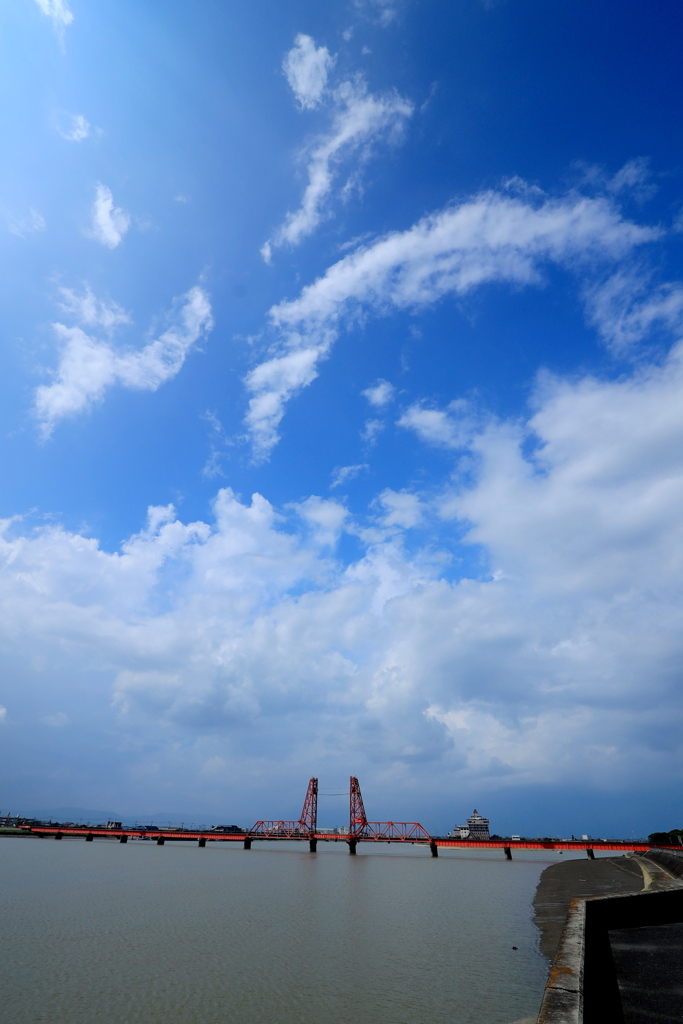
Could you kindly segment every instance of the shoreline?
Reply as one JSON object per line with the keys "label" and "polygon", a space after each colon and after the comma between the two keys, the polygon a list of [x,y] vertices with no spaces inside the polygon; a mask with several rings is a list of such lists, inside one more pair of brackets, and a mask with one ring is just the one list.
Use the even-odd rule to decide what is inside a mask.
{"label": "shoreline", "polygon": [[645,887],[645,879],[639,862],[635,857],[623,855],[616,857],[580,860],[569,860],[549,866],[542,872],[533,901],[534,923],[540,933],[539,948],[542,955],[551,963],[555,955],[571,901],[580,898],[642,892]]}

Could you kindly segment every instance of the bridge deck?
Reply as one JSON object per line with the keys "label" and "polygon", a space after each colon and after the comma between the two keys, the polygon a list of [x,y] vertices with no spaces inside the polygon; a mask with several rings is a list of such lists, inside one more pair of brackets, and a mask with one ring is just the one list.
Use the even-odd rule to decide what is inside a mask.
{"label": "bridge deck", "polygon": [[[231,842],[243,842],[246,838],[255,841],[287,841],[304,842],[314,839],[318,841],[348,841],[351,837],[362,843],[398,843],[427,846],[433,844],[440,848],[460,849],[563,850],[597,850],[631,852],[647,852],[651,847],[646,842],[614,841],[608,842],[595,840],[589,841],[501,840],[459,840],[434,837],[427,839],[364,836],[352,837],[345,834],[315,833],[308,836],[295,837],[259,835],[251,833],[224,833],[201,830],[149,830],[138,828],[128,828],[116,829],[80,826],[73,827],[45,826],[22,826],[26,832],[41,836],[88,836],[108,838],[131,838],[175,840]],[[669,846],[661,848],[680,850],[680,847]]]}

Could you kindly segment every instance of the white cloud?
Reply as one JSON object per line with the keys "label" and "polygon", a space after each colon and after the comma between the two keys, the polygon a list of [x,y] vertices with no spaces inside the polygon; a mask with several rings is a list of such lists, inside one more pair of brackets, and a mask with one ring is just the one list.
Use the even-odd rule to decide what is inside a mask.
{"label": "white cloud", "polygon": [[365,421],[361,434],[361,438],[366,445],[371,446],[375,444],[380,434],[385,428],[385,424],[382,419],[372,418]]}
{"label": "white cloud", "polygon": [[450,404],[447,411],[424,407],[419,403],[411,405],[397,422],[399,426],[412,430],[424,441],[446,448],[461,448],[469,442],[472,432],[472,424],[468,416],[468,408],[465,402],[458,401]]}
{"label": "white cloud", "polygon": [[318,362],[327,354],[344,323],[372,311],[379,315],[398,310],[420,310],[449,295],[461,296],[489,282],[507,282],[517,286],[543,284],[545,266],[554,262],[590,279],[603,268],[628,259],[636,247],[660,238],[662,230],[626,220],[612,201],[602,197],[588,198],[572,193],[563,198],[540,201],[489,191],[423,218],[406,231],[393,232],[368,245],[362,245],[329,268],[323,276],[304,288],[297,299],[280,303],[269,311],[270,323],[276,334],[275,354],[248,375],[245,382],[252,395],[246,420],[257,458],[265,458],[278,439],[278,428],[287,401],[316,378]]}
{"label": "white cloud", "polygon": [[412,114],[413,106],[394,91],[377,97],[368,92],[364,82],[358,79],[342,83],[333,93],[335,114],[330,132],[316,139],[308,154],[308,181],[300,208],[288,214],[283,224],[260,250],[266,262],[270,262],[273,249],[284,245],[295,246],[314,231],[323,217],[325,200],[330,194],[339,162],[364,147],[366,156],[368,146],[383,136],[395,139],[407,118]]}
{"label": "white cloud", "polygon": [[[649,160],[645,158],[636,158],[627,161],[616,173],[611,174],[601,165],[589,164],[582,161],[576,162],[575,168],[579,173],[583,186],[617,196],[643,203],[652,198],[659,191],[652,179],[652,174],[649,168]],[[512,178],[512,185],[520,179]]]}
{"label": "white cloud", "polygon": [[[314,496],[299,504],[289,520],[258,495],[242,503],[227,488],[217,496],[212,523],[181,523],[171,508],[151,509],[147,527],[110,554],[96,540],[52,526],[20,535],[17,524],[7,524],[0,545],[0,651],[27,667],[13,692],[16,669],[6,673],[8,703],[29,689],[38,714],[49,715],[54,683],[28,667],[37,656],[64,674],[59,701],[68,716],[82,699],[84,679],[107,677],[119,710],[119,729],[150,737],[166,778],[191,789],[208,758],[221,756],[233,770],[288,773],[319,758],[335,772],[353,764],[402,786],[406,778],[487,790],[524,784],[599,785],[627,791],[636,784],[679,785],[683,766],[681,679],[683,644],[683,349],[677,348],[663,367],[647,366],[619,380],[541,378],[528,422],[487,420],[470,434],[468,474],[448,476],[438,499],[406,490],[384,490],[375,503],[377,530],[362,532],[341,505]],[[482,575],[447,579],[431,551],[436,543],[456,560],[477,547],[484,558]],[[329,546],[343,529],[353,530],[362,550],[347,566],[329,558]],[[401,532],[426,527],[425,549],[408,554]],[[439,515],[446,525],[444,535],[433,534]],[[463,546],[446,539],[466,530]]]}
{"label": "white cloud", "polygon": [[621,269],[606,281],[586,290],[586,302],[589,319],[596,327],[608,345],[616,354],[625,355],[632,353],[641,342],[650,338],[658,331],[680,337],[683,332],[683,285],[679,282],[669,282],[658,286],[653,284],[652,275],[645,267]]}
{"label": "white cloud", "polygon": [[32,208],[30,208],[27,217],[18,217],[12,214],[7,214],[7,219],[8,229],[10,233],[22,238],[29,234],[37,232],[43,232],[46,228],[46,222],[42,215]]}
{"label": "white cloud", "polygon": [[217,415],[208,409],[202,417],[209,425],[209,434],[210,454],[202,470],[202,476],[207,479],[225,475],[222,463],[227,448],[234,443],[227,435],[221,422]]}
{"label": "white cloud", "polygon": [[252,393],[245,422],[254,442],[254,451],[256,459],[265,457],[279,439],[277,428],[283,416],[286,402],[304,386],[312,382],[317,375],[316,365],[320,358],[323,346],[304,348],[271,359],[261,364],[249,373],[245,379],[248,390]]}
{"label": "white cloud", "polygon": [[395,389],[393,385],[384,380],[379,380],[376,384],[360,392],[368,401],[373,406],[377,408],[382,408],[389,404],[393,399],[395,395]]}
{"label": "white cloud", "polygon": [[340,317],[354,303],[377,308],[414,309],[431,305],[447,294],[464,294],[476,286],[493,281],[506,281],[518,284],[541,284],[544,262],[589,264],[591,260],[616,261],[630,254],[634,247],[661,237],[661,230],[625,220],[614,206],[605,199],[590,199],[574,195],[536,205],[490,191],[423,219],[405,232],[393,232],[369,246],[363,246],[331,267],[322,278],[304,288],[299,298],[272,308],[273,322],[285,328],[314,325]]}
{"label": "white cloud", "polygon": [[[146,344],[142,349],[118,351],[111,344],[92,337],[79,328],[55,324],[54,329],[63,344],[60,361],[53,383],[37,388],[35,398],[35,411],[44,437],[48,438],[59,420],[83,411],[102,398],[107,389],[117,383],[128,388],[154,391],[179,372],[192,345],[212,327],[211,308],[208,297],[200,287],[194,287],[184,296],[183,303],[176,315],[176,322],[157,339]],[[120,308],[91,303],[86,292],[85,311],[103,326],[110,328]]]}
{"label": "white cloud", "polygon": [[398,4],[397,0],[355,0],[355,5],[358,10],[366,14],[373,20],[385,27],[391,23],[396,16],[398,8]]}
{"label": "white cloud", "polygon": [[73,20],[73,15],[69,8],[67,0],[34,0],[42,12],[51,19],[55,28],[61,33]]}
{"label": "white cloud", "polygon": [[92,227],[93,237],[104,245],[112,249],[118,246],[129,229],[131,220],[130,215],[121,208],[115,207],[112,193],[108,187],[99,184],[96,189],[96,197],[93,205],[92,216]]}
{"label": "white cloud", "polygon": [[313,531],[318,545],[322,547],[335,545],[349,514],[347,509],[338,502],[328,499],[323,499],[317,496],[311,496],[304,501],[294,506],[301,517]]}
{"label": "white cloud", "polygon": [[68,725],[70,720],[68,715],[63,712],[58,712],[54,714],[43,716],[41,720],[45,724],[52,728],[59,729],[63,728]]}
{"label": "white cloud", "polygon": [[651,174],[649,168],[649,161],[645,158],[636,158],[628,161],[623,166],[607,183],[608,190],[616,194],[626,193],[642,201],[650,198],[656,193],[657,189],[651,181]]}
{"label": "white cloud", "polygon": [[7,709],[2,705],[0,705],[0,725],[6,722],[7,714]]}
{"label": "white cloud", "polygon": [[381,516],[381,524],[386,527],[398,526],[403,529],[408,529],[416,527],[422,522],[424,511],[424,506],[417,495],[405,490],[397,492],[387,487],[377,498],[377,502],[384,510]]}
{"label": "white cloud", "polygon": [[348,481],[354,479],[363,472],[370,468],[367,463],[344,466],[336,468],[332,475],[332,480],[330,487],[333,489],[342,485]]}
{"label": "white cloud", "polygon": [[83,115],[69,115],[68,123],[57,128],[63,138],[69,141],[79,142],[84,140],[90,136],[90,125]]}
{"label": "white cloud", "polygon": [[60,305],[62,310],[74,318],[78,323],[90,327],[99,327],[110,333],[120,326],[131,322],[129,314],[120,306],[116,302],[98,299],[91,290],[90,286],[86,284],[81,295],[71,289],[64,287],[60,287],[61,300]]}
{"label": "white cloud", "polygon": [[283,60],[283,68],[289,84],[302,109],[311,109],[319,104],[327,82],[328,74],[337,59],[331,56],[326,47],[316,47],[313,38],[301,33],[296,36],[294,45]]}

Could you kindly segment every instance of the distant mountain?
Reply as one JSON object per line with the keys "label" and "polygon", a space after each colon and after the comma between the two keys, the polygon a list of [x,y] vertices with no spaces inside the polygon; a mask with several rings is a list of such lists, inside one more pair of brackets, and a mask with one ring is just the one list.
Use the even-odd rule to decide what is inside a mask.
{"label": "distant mountain", "polygon": [[66,821],[100,823],[105,823],[110,820],[122,820],[121,816],[113,811],[96,810],[82,807],[53,807],[28,811],[22,808],[18,812],[26,816],[32,816],[41,820],[51,819],[60,822]]}
{"label": "distant mountain", "polygon": [[164,811],[152,813],[128,814],[110,810],[106,811],[80,807],[62,807],[40,808],[36,810],[21,807],[11,812],[44,820],[80,822],[95,824],[104,823],[111,820],[121,821],[128,825],[135,823],[178,826],[183,825],[190,828],[209,827],[215,824],[223,825],[238,824],[230,815],[224,816],[219,820],[213,815],[194,812],[181,813]]}

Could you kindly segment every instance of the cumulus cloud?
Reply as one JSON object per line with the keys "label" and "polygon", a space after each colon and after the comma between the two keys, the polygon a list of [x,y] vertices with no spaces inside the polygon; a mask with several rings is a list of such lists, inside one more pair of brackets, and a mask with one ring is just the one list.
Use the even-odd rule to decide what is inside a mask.
{"label": "cumulus cloud", "polygon": [[461,401],[450,402],[447,410],[426,407],[422,404],[416,403],[410,406],[397,421],[398,425],[415,432],[423,441],[447,448],[460,448],[465,446],[471,438],[472,424],[469,418],[467,404]]}
{"label": "cumulus cloud", "polygon": [[[342,505],[315,496],[279,512],[260,494],[242,502],[227,488],[218,493],[211,522],[181,523],[172,507],[151,508],[146,528],[109,553],[94,539],[50,525],[32,533],[7,522],[0,543],[0,630],[2,657],[64,662],[63,713],[70,716],[93,665],[108,678],[121,728],[153,736],[157,725],[167,730],[156,756],[175,779],[197,778],[209,758],[219,756],[241,771],[301,771],[302,759],[348,773],[349,762],[386,779],[427,778],[483,790],[527,784],[599,785],[627,789],[636,783],[679,784],[682,764],[681,666],[683,655],[683,348],[677,347],[663,366],[647,365],[618,380],[540,378],[527,421],[484,420],[469,434],[469,470],[461,477],[457,462],[436,494],[386,489],[377,497],[365,532]],[[345,564],[333,546],[343,529],[353,532],[360,550]],[[481,552],[481,573],[452,571],[469,549]],[[425,539],[422,547],[402,542],[407,531]],[[259,733],[258,757],[248,738]]]}
{"label": "cumulus cloud", "polygon": [[368,401],[373,406],[377,408],[382,408],[389,404],[393,399],[395,395],[395,389],[393,385],[384,380],[379,380],[376,384],[360,392]]}
{"label": "cumulus cloud", "polygon": [[302,109],[311,109],[319,104],[327,82],[328,74],[336,60],[324,46],[316,48],[314,40],[310,36],[299,33],[296,38],[294,46],[287,54],[283,62],[283,68],[289,84]]}
{"label": "cumulus cloud", "polygon": [[377,498],[377,504],[382,507],[381,524],[387,527],[396,526],[406,529],[416,527],[422,522],[424,507],[418,496],[411,492],[404,490],[397,492],[387,487]]}
{"label": "cumulus cloud", "polygon": [[83,115],[70,115],[67,122],[58,126],[58,130],[64,139],[70,141],[79,142],[84,140],[90,136],[90,125]]}
{"label": "cumulus cloud", "polygon": [[334,178],[343,160],[358,152],[367,157],[370,145],[381,138],[396,139],[407,118],[412,114],[413,106],[394,91],[377,96],[370,93],[361,78],[344,82],[332,93],[334,114],[330,131],[317,138],[306,153],[308,181],[299,209],[288,214],[283,224],[265,244],[261,251],[266,262],[270,261],[273,250],[284,245],[295,246],[314,231],[324,215],[324,204],[332,189]]}
{"label": "cumulus cloud", "polygon": [[67,0],[34,0],[42,12],[51,19],[56,30],[61,33],[73,20],[73,15],[69,8]]}
{"label": "cumulus cloud", "polygon": [[113,196],[111,190],[100,183],[96,189],[96,195],[92,211],[92,229],[93,237],[107,247],[113,249],[119,245],[130,226],[130,215],[122,209],[114,206]]}
{"label": "cumulus cloud", "polygon": [[[80,327],[68,327],[59,323],[53,326],[62,346],[59,365],[52,383],[39,386],[35,395],[35,412],[44,438],[49,437],[58,421],[88,409],[93,402],[100,401],[107,389],[117,383],[128,388],[154,391],[179,372],[190,349],[200,337],[212,328],[211,306],[207,294],[197,285],[185,295],[171,325],[163,334],[140,349],[117,350],[111,343],[95,338]],[[87,323],[111,330],[117,323],[126,322],[127,316],[118,306],[99,303],[88,290],[80,299],[64,288],[72,309]]]}
{"label": "cumulus cloud", "polygon": [[323,276],[303,289],[298,298],[275,305],[269,312],[270,324],[276,336],[275,353],[248,375],[245,382],[252,395],[246,420],[257,458],[265,458],[278,439],[278,429],[287,401],[317,377],[319,361],[327,355],[343,324],[373,312],[378,316],[397,310],[418,310],[432,305],[448,295],[461,296],[485,284],[504,281],[516,286],[540,286],[544,281],[544,269],[551,264],[564,266],[592,280],[606,268],[627,260],[636,248],[661,237],[661,229],[629,222],[609,197],[586,198],[573,192],[559,199],[524,198],[490,190],[421,219],[407,231],[395,232],[359,247],[329,268]]}
{"label": "cumulus cloud", "polygon": [[327,546],[333,546],[338,540],[348,516],[348,511],[343,505],[336,501],[315,496],[311,496],[304,501],[294,506],[300,516],[313,531],[317,544],[322,547]]}

